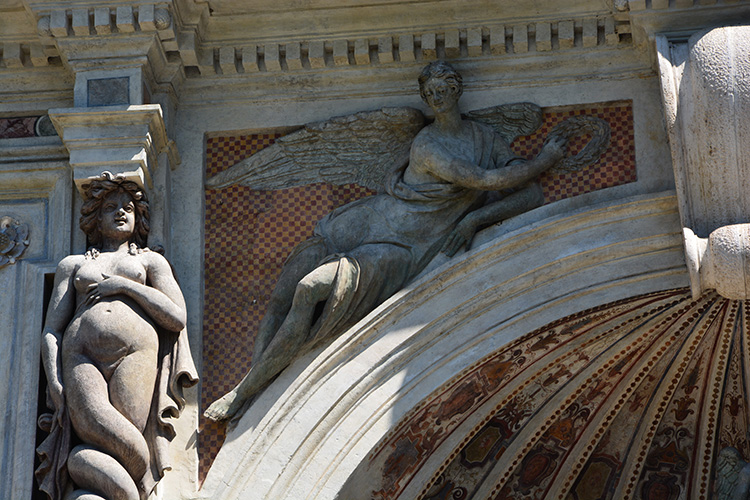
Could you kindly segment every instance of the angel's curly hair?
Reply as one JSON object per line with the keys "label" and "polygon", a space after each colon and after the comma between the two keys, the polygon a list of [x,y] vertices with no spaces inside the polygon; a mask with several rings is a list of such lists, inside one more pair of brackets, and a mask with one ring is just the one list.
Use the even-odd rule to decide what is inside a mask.
{"label": "angel's curly hair", "polygon": [[110,194],[120,191],[130,196],[134,203],[135,227],[131,243],[142,249],[147,248],[147,240],[150,227],[150,218],[148,202],[145,194],[137,183],[126,180],[120,175],[114,175],[110,172],[104,171],[100,177],[83,186],[85,201],[81,209],[81,216],[79,220],[79,225],[87,237],[88,245],[98,250],[102,244],[102,239],[99,224],[100,211],[104,201]]}
{"label": "angel's curly hair", "polygon": [[422,71],[418,79],[421,99],[426,102],[425,92],[424,88],[426,84],[430,79],[437,78],[442,79],[450,84],[456,85],[458,89],[456,97],[461,97],[463,90],[463,82],[462,77],[459,72],[448,63],[442,60],[437,60],[427,65]]}

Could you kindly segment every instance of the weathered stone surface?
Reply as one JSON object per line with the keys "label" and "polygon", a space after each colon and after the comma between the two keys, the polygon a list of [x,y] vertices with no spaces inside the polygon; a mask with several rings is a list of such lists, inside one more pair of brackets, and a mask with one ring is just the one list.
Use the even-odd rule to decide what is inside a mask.
{"label": "weathered stone surface", "polygon": [[[446,382],[476,363],[477,359],[562,316],[606,302],[688,284],[681,247],[680,224],[673,192],[668,192],[616,201],[610,200],[569,213],[559,214],[551,204],[488,230],[481,247],[421,277],[327,347],[311,352],[294,364],[261,395],[229,435],[198,496],[205,499],[241,500],[251,493],[262,498],[368,499],[373,483],[357,475],[356,492],[341,489],[357,467],[389,432],[430,394],[439,393]],[[461,432],[452,433],[431,458],[434,465],[446,459],[481,416],[476,419],[469,419]],[[419,498],[424,477],[414,480],[402,498]],[[434,311],[444,312],[437,319]]]}
{"label": "weathered stone surface", "polygon": [[750,219],[750,88],[750,62],[750,27],[739,26],[714,29],[697,33],[686,42],[675,43],[670,46],[664,37],[659,39],[658,45],[662,84],[662,93],[682,218],[685,229],[685,243],[694,294],[699,295],[704,290],[714,288],[729,299],[750,299],[750,289],[747,285],[750,268],[743,263],[748,256],[742,239],[747,237],[745,225]]}
{"label": "weathered stone surface", "polygon": [[89,79],[87,91],[87,103],[89,107],[98,106],[123,105],[130,103],[130,88],[130,80],[128,76],[124,77]]}
{"label": "weathered stone surface", "polygon": [[81,226],[92,247],[83,255],[72,255],[62,260],[57,269],[42,339],[42,356],[53,413],[44,415],[39,423],[49,435],[38,449],[41,461],[37,474],[40,488],[54,500],[61,500],[69,487],[78,495],[93,492],[107,498],[138,500],[147,497],[167,469],[171,468],[166,447],[175,434],[170,420],[177,417],[184,406],[182,389],[198,382],[187,342],[185,304],[167,260],[146,246],[149,223],[148,203],[138,184],[107,174],[85,186],[86,200],[82,208]]}
{"label": "weathered stone surface", "polygon": [[[419,77],[420,93],[435,114],[436,120],[415,136],[405,134],[399,139],[408,147],[413,137],[409,162],[386,180],[385,193],[337,209],[318,223],[315,237],[297,247],[284,266],[256,340],[251,370],[237,387],[210,406],[205,415],[216,420],[230,419],[300,353],[336,336],[414,278],[440,248],[449,257],[470,243],[477,229],[523,212],[542,204],[540,188],[532,180],[558,163],[563,156],[566,139],[551,134],[538,158],[523,162],[515,160],[507,144],[530,122],[541,123],[527,118],[509,127],[515,134],[462,119],[457,103],[463,89],[461,76],[449,65],[440,61],[427,66]],[[331,182],[344,183],[365,177],[354,166],[370,158],[365,152],[356,153],[365,144],[378,145],[384,134],[358,141],[354,131],[363,126],[355,122],[376,113],[360,114],[306,127],[209,181],[213,187],[241,183],[260,188],[292,186],[304,179],[304,171],[324,174]],[[472,211],[472,207],[483,204],[484,190],[515,188],[514,194]],[[332,139],[331,132],[339,134],[335,143],[345,154],[345,165],[330,165],[334,156],[325,141]],[[271,183],[252,182],[260,171]],[[380,112],[387,118],[376,129],[389,128],[388,112]],[[523,110],[535,114],[533,106],[521,107],[516,112],[523,117]],[[326,303],[321,316],[314,316],[318,303]],[[395,169],[387,160],[383,166],[389,173]],[[355,151],[347,149],[345,138],[349,137]],[[380,149],[371,162],[385,155]],[[306,169],[305,160],[318,167]],[[384,145],[398,151],[396,143]],[[392,158],[390,162],[402,163],[404,159]],[[507,112],[501,106],[495,112]]]}
{"label": "weathered stone surface", "polygon": [[14,264],[18,258],[22,255],[29,244],[29,229],[28,224],[23,223],[8,216],[2,216],[0,219],[0,269],[5,266],[10,264]]}

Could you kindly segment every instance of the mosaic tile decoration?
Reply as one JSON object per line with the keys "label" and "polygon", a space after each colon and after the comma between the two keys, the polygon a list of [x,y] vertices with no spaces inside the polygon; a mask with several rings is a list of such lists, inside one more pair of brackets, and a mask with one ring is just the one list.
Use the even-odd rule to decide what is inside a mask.
{"label": "mosaic tile decoration", "polygon": [[[356,185],[339,186],[316,184],[308,186],[275,191],[255,191],[245,186],[233,186],[217,191],[206,191],[205,246],[205,292],[203,334],[203,372],[202,409],[235,386],[249,369],[255,333],[265,312],[269,298],[286,257],[295,246],[310,236],[318,220],[335,208],[373,193]],[[248,136],[208,138],[206,149],[207,178],[214,175],[274,142],[281,134],[257,134]],[[208,421],[202,417],[199,446],[201,479],[203,479],[224,439],[225,425]]]}
{"label": "mosaic tile decoration", "polygon": [[[371,498],[379,500],[396,498],[414,477],[429,456],[469,417],[490,399],[502,396],[502,402],[494,413],[490,413],[475,430],[465,437],[450,456],[451,464],[445,463],[436,471],[431,483],[424,487],[421,496],[433,496],[436,490],[460,491],[455,497],[445,495],[440,498],[470,498],[466,483],[470,481],[480,482],[487,478],[487,469],[496,463],[496,457],[505,451],[518,430],[538,413],[536,409],[552,394],[564,388],[566,382],[596,358],[591,351],[601,349],[603,341],[615,342],[612,337],[619,338],[618,331],[629,332],[643,310],[658,314],[690,297],[688,292],[678,290],[652,294],[601,306],[560,319],[520,338],[469,367],[410,411],[389,434],[385,436],[368,457],[369,476],[382,470],[381,488],[371,491]],[[450,473],[465,464],[464,481],[456,481]]]}
{"label": "mosaic tile decoration", "polygon": [[[372,193],[357,185],[335,186],[323,183],[277,191],[256,191],[240,185],[206,193],[205,232],[205,293],[203,331],[202,409],[236,385],[249,369],[255,333],[266,309],[270,294],[286,257],[296,245],[311,236],[317,220],[335,208]],[[535,134],[515,141],[511,148],[520,156],[529,158],[538,153],[549,130],[565,118],[581,114],[592,114],[607,120],[612,128],[611,146],[600,162],[579,172],[561,175],[545,175],[541,180],[547,203],[587,192],[636,180],[632,112],[629,102],[589,106],[584,109],[557,109],[546,111],[544,124]],[[272,133],[210,137],[206,143],[206,176],[210,177],[269,145],[283,134]],[[202,481],[224,439],[225,427],[202,418],[199,444],[200,476]],[[570,146],[574,152],[585,144],[585,139]]]}
{"label": "mosaic tile decoration", "polygon": [[[594,105],[579,109],[562,108],[544,109],[544,123],[533,135],[517,138],[511,146],[514,151],[522,157],[529,158],[536,156],[540,152],[544,140],[553,127],[564,120],[573,116],[586,115],[596,116],[609,123],[611,130],[610,146],[597,163],[577,172],[558,174],[547,173],[540,177],[546,204],[582,194],[635,181],[636,176],[634,129],[633,124],[632,105],[628,103]],[[584,137],[573,140],[569,146],[571,154],[577,154],[589,140]]]}

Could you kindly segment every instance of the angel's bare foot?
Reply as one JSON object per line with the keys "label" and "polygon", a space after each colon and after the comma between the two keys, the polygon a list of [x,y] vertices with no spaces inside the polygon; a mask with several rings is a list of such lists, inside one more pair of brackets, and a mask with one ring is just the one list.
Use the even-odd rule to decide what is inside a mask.
{"label": "angel's bare foot", "polygon": [[232,418],[242,407],[244,402],[238,395],[234,389],[210,405],[208,409],[204,412],[204,416],[214,421],[223,421]]}

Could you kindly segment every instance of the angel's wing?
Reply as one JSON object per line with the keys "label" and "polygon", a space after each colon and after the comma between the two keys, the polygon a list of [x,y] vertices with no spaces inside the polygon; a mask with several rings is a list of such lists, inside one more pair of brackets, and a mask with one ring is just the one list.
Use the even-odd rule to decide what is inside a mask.
{"label": "angel's wing", "polygon": [[467,118],[490,126],[510,144],[518,137],[528,135],[537,130],[542,125],[542,111],[540,107],[532,103],[523,102],[525,103],[517,103],[507,104],[476,110],[466,113]]}
{"label": "angel's wing", "polygon": [[737,450],[732,447],[726,447],[721,450],[718,455],[716,465],[716,500],[733,500],[734,494],[739,478],[740,472],[746,464]]}
{"label": "angel's wing", "polygon": [[383,191],[385,178],[393,169],[403,165],[408,161],[411,142],[424,124],[424,115],[414,108],[401,107],[397,108],[387,108],[332,118],[326,121],[307,124],[301,129],[278,139],[275,143],[207,180],[207,188],[220,188],[235,184],[247,185],[257,189],[281,189],[323,181],[338,185],[354,183],[379,191]]}

